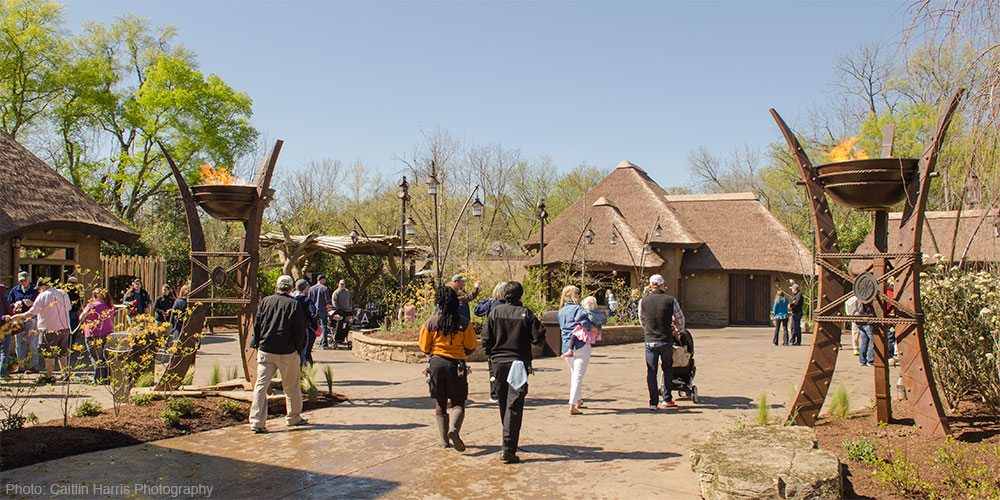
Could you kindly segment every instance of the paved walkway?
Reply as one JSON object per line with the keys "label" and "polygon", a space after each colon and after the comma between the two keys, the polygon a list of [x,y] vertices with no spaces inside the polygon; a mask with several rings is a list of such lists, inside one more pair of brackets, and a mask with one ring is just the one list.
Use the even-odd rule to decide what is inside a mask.
{"label": "paved walkway", "polygon": [[[566,402],[569,372],[562,358],[536,359],[536,374],[531,377],[522,433],[519,466],[499,463],[500,424],[496,407],[487,403],[488,383],[485,363],[473,363],[470,397],[463,437],[468,447],[464,454],[437,448],[431,403],[420,365],[364,363],[345,351],[317,351],[319,360],[332,364],[337,390],[351,398],[348,403],[306,413],[312,425],[288,430],[281,419],[270,421],[270,434],[254,435],[243,425],[136,446],[86,454],[4,472],[1,491],[9,496],[32,498],[28,486],[39,486],[47,498],[53,491],[82,492],[81,497],[122,497],[157,498],[185,490],[153,489],[168,486],[211,486],[211,498],[653,498],[698,498],[697,479],[690,469],[688,451],[713,429],[734,425],[738,418],[753,418],[748,406],[766,391],[779,417],[803,371],[809,347],[773,347],[769,330],[762,328],[731,328],[695,331],[699,404],[679,399],[679,409],[648,411],[641,344],[596,348],[584,383],[585,415],[569,417]],[[872,370],[860,366],[848,352],[841,356],[834,384],[852,387],[852,408],[868,405],[872,397]],[[199,372],[212,367],[200,358]]]}

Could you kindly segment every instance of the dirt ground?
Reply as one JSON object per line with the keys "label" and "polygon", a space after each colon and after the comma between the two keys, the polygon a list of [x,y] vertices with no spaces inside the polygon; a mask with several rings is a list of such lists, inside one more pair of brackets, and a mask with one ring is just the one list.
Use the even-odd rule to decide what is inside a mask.
{"label": "dirt ground", "polygon": [[[949,420],[953,434],[952,438],[927,438],[918,434],[905,410],[894,409],[894,421],[883,427],[878,426],[872,407],[856,411],[847,419],[826,415],[821,418],[816,430],[819,447],[835,453],[844,465],[845,498],[863,498],[897,500],[919,498],[950,498],[957,499],[974,498],[969,492],[956,487],[960,475],[969,478],[987,478],[1000,489],[1000,416],[981,403],[963,402]],[[886,485],[872,473],[876,468],[872,463],[848,458],[844,442],[856,442],[863,437],[872,440],[876,445],[876,454],[882,459],[902,458],[912,463],[913,469],[899,473],[900,481]],[[907,478],[914,481],[910,491],[900,492],[900,486]],[[955,459],[956,467],[948,467],[944,454],[948,450]],[[929,485],[918,487],[917,479]]]}
{"label": "dirt ground", "polygon": [[[191,398],[195,406],[194,415],[182,419],[180,425],[176,427],[165,424],[160,417],[166,407],[166,400],[156,400],[147,406],[121,405],[116,416],[112,408],[104,408],[99,415],[87,417],[69,417],[66,427],[61,418],[22,428],[0,432],[0,470],[8,470],[50,460],[84,453],[121,447],[246,423],[249,413],[249,403],[237,401],[241,410],[227,417],[218,411],[219,402],[229,398],[210,396]],[[309,410],[328,407],[344,400],[342,395],[320,394],[318,402],[303,401],[303,410]],[[286,410],[282,401],[269,403],[268,413],[269,419],[284,415]]]}

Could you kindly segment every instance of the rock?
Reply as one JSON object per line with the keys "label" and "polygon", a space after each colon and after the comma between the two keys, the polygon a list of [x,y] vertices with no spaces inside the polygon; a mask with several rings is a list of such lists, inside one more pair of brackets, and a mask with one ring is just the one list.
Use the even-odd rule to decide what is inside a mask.
{"label": "rock", "polygon": [[740,499],[785,499],[818,500],[843,498],[839,460],[832,452],[817,449],[814,431],[808,427],[763,426],[712,432],[705,443],[694,448],[690,454],[692,470],[698,474],[702,497],[709,500]]}

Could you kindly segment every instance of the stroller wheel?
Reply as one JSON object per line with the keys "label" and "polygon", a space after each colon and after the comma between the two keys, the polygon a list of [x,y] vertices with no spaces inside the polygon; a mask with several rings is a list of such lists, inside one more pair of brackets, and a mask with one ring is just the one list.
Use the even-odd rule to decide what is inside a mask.
{"label": "stroller wheel", "polygon": [[698,400],[698,393],[697,388],[696,386],[692,386],[689,394],[692,402],[693,403],[697,404]]}

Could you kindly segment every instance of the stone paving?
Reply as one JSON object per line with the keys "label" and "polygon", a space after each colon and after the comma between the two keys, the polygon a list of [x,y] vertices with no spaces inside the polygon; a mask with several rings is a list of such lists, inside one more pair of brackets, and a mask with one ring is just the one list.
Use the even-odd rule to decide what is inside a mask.
{"label": "stone paving", "polygon": [[[270,434],[254,435],[243,425],[140,445],[70,457],[2,473],[2,494],[17,498],[35,498],[75,492],[79,498],[161,498],[198,491],[166,488],[186,486],[212,487],[211,498],[455,498],[698,498],[698,480],[690,469],[689,451],[713,429],[735,426],[737,420],[754,418],[749,406],[765,391],[777,417],[782,415],[802,373],[809,347],[772,347],[768,328],[734,328],[695,330],[699,404],[680,399],[678,409],[653,411],[646,409],[645,370],[641,343],[596,348],[584,382],[585,415],[569,416],[567,404],[569,370],[561,358],[536,359],[536,373],[531,377],[521,439],[521,465],[504,465],[499,462],[500,427],[497,408],[489,403],[486,363],[472,363],[470,401],[462,435],[468,447],[465,453],[437,448],[432,407],[420,365],[363,362],[346,351],[316,351],[318,361],[332,365],[337,390],[350,398],[350,402],[305,414],[312,425],[288,429],[281,419],[269,421]],[[839,360],[833,384],[850,387],[852,408],[869,405],[873,394],[872,369],[859,366],[848,350]],[[196,381],[206,380],[216,358],[224,368],[233,337],[222,335],[200,355]]]}

